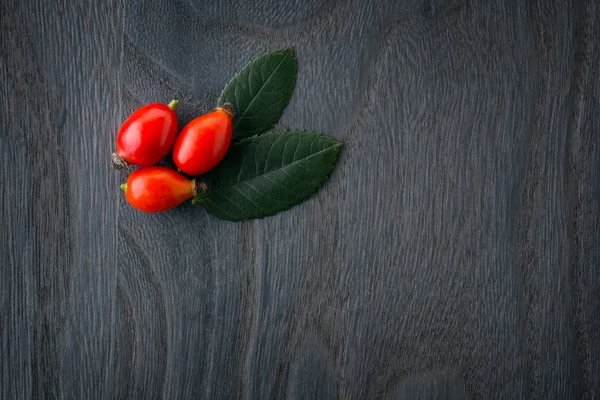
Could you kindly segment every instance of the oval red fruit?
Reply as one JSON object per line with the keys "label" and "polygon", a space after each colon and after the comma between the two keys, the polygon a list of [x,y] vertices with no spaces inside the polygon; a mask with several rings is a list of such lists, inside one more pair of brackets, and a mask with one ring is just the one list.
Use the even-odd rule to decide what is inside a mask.
{"label": "oval red fruit", "polygon": [[129,175],[127,183],[122,185],[120,189],[124,190],[127,201],[134,207],[139,210],[147,212],[161,212],[176,207],[192,197],[196,194],[196,184],[195,180],[190,180],[173,170],[166,167],[158,166],[151,166],[138,169],[134,171]]}
{"label": "oval red fruit", "polygon": [[207,172],[213,168],[223,159],[230,145],[232,134],[232,127],[233,109],[230,104],[226,104],[222,107],[216,108],[213,112],[203,115],[193,120],[183,128],[178,137],[173,148],[173,159],[178,168],[182,171],[190,175],[199,175]]}
{"label": "oval red fruit", "polygon": [[165,157],[171,149],[176,139],[178,128],[178,122],[174,109],[178,102],[174,99],[169,105],[154,103],[142,107],[129,116],[120,128],[116,141],[117,151],[112,156],[112,164],[114,168],[119,169],[127,168],[129,165],[148,166],[155,164]]}

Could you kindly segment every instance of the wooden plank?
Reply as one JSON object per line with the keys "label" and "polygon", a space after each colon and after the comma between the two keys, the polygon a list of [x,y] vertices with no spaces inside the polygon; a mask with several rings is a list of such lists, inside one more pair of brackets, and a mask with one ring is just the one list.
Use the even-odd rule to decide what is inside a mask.
{"label": "wooden plank", "polygon": [[120,106],[118,66],[122,33],[119,6],[114,2],[100,2],[87,6],[74,2],[3,1],[1,6],[2,80],[2,138],[1,143],[2,175],[2,249],[0,291],[2,298],[2,343],[0,399],[114,398],[114,314],[115,310],[118,200],[115,196],[118,180],[108,163],[114,134],[120,122]]}
{"label": "wooden plank", "polygon": [[[174,2],[98,2],[87,6],[34,0],[1,4],[1,76],[2,238],[0,257],[0,398],[293,398],[457,398],[595,398],[600,396],[600,228],[600,117],[600,7],[593,1],[536,1],[521,5],[487,1],[374,2],[350,1]],[[320,130],[345,143],[336,169],[314,198],[275,217],[241,223],[222,222],[189,205],[158,215],[143,214],[128,207],[117,188],[127,175],[109,170],[108,159],[120,121],[142,103],[180,99],[180,125],[213,108],[221,88],[242,65],[259,53],[293,44],[299,61],[298,85],[279,127]]]}
{"label": "wooden plank", "polygon": [[[572,112],[581,93],[579,52],[591,58],[597,9],[558,2],[521,7],[443,3],[427,7],[407,2],[383,7],[357,1],[295,7],[296,12],[275,12],[281,4],[239,6],[232,4],[149,4],[154,20],[135,6],[125,10],[125,29],[129,39],[124,56],[138,59],[133,66],[125,62],[124,86],[142,104],[165,90],[185,94],[200,111],[210,109],[221,85],[247,60],[259,52],[294,44],[300,62],[298,87],[281,125],[327,131],[346,143],[340,165],[318,197],[285,214],[252,224],[258,253],[255,261],[257,301],[243,316],[258,325],[250,339],[246,388],[248,396],[282,398],[290,387],[301,387],[300,376],[306,381],[332,380],[320,388],[336,388],[342,398],[379,397],[405,389],[404,377],[441,370],[441,380],[476,398],[525,396],[560,397],[595,393],[591,379],[584,382],[575,348],[585,357],[595,341],[578,338],[573,332],[593,322],[574,311],[574,254],[571,225],[576,202],[568,193],[567,155],[574,130]],[[168,85],[156,89],[141,84],[156,76]],[[418,378],[426,388],[436,379]],[[291,371],[313,371],[307,377]],[[242,263],[230,275],[247,268]],[[226,374],[220,387],[229,387]]]}
{"label": "wooden plank", "polygon": [[[518,223],[517,246],[522,298],[523,347],[526,372],[523,391],[526,397],[553,398],[596,398],[599,394],[598,382],[593,376],[598,373],[600,336],[589,329],[598,326],[599,306],[598,298],[589,297],[589,291],[598,291],[598,279],[591,276],[600,264],[597,252],[598,201],[583,197],[583,193],[598,190],[598,181],[585,174],[590,162],[594,165],[597,161],[595,157],[583,159],[582,155],[598,149],[598,139],[589,123],[597,123],[599,117],[586,113],[598,105],[588,95],[599,78],[590,72],[594,57],[598,61],[598,10],[596,4],[583,2],[574,7],[567,3],[557,3],[551,7],[539,5],[532,10],[537,51],[537,101],[535,105],[535,119],[526,152],[526,169],[520,189],[519,209],[515,216]],[[590,280],[583,284],[582,275],[590,275]],[[583,214],[592,219],[584,222]]]}

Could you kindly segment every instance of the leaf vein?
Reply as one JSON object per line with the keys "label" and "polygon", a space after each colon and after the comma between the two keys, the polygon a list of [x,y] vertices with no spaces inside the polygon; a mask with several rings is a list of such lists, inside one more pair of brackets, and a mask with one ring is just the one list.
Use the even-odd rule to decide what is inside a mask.
{"label": "leaf vein", "polygon": [[336,146],[329,146],[319,151],[299,160],[296,160],[282,168],[275,170],[263,173],[251,178],[233,183],[233,184],[222,187],[215,190],[212,190],[200,196],[200,198],[204,198],[209,196],[212,194],[217,194],[229,188],[234,187],[238,184],[250,182],[261,178],[265,176],[269,176],[278,172],[282,172],[289,176],[286,170],[304,161],[307,161],[321,154],[331,150]]}
{"label": "leaf vein", "polygon": [[286,52],[283,58],[267,79],[263,84],[262,86],[253,98],[250,103],[244,110],[234,125],[233,128],[234,129],[236,128],[239,122],[245,115],[247,111],[253,104],[261,93],[264,88],[284,62],[288,57],[289,53]]}

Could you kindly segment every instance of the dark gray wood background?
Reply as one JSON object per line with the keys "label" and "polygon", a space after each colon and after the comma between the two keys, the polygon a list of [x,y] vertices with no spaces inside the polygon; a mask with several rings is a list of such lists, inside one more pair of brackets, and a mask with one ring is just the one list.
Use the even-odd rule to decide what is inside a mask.
{"label": "dark gray wood background", "polygon": [[[361,0],[139,1],[1,0],[0,114],[1,118],[0,391],[1,399],[431,399],[435,398],[506,399],[600,399],[600,4],[596,1]],[[181,125],[214,106],[221,88],[236,71],[257,54],[293,44],[299,63],[298,85],[279,126],[320,130],[345,143],[336,169],[316,196],[291,210],[266,219],[240,223],[222,222],[189,205],[158,215],[146,215],[128,207],[118,187],[127,177],[108,168],[119,124],[136,106],[179,98]]]}

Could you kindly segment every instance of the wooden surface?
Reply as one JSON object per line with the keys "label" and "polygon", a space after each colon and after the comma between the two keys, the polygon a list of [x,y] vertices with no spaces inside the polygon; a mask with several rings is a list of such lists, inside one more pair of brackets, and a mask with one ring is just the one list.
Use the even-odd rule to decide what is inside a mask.
{"label": "wooden surface", "polygon": [[[0,6],[1,225],[0,280],[0,398],[5,399],[327,399],[493,399],[600,399],[600,5],[595,1],[536,0],[520,2],[483,0],[319,1],[315,0],[221,1],[32,1],[3,0]],[[144,103],[180,99],[180,124],[213,107],[221,88],[240,67],[257,54],[293,44],[299,63],[298,86],[279,126],[320,130],[345,143],[336,170],[316,196],[289,211],[261,220],[239,223],[222,222],[189,205],[160,215],[145,215],[128,207],[117,187],[127,176],[108,168],[117,128],[130,111]]]}

